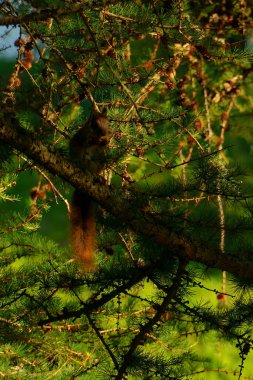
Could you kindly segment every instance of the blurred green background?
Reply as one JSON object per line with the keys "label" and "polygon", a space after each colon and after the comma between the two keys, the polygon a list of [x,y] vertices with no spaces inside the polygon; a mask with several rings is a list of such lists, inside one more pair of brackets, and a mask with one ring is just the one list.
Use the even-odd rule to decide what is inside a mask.
{"label": "blurred green background", "polygon": [[[221,379],[236,378],[235,373],[238,373],[238,364],[240,364],[240,360],[238,352],[233,343],[221,341],[215,332],[202,336],[201,333],[187,337],[187,346],[192,347],[196,353],[201,352],[208,360],[202,365],[207,371],[194,376],[194,379],[211,379],[209,380]],[[243,184],[246,193],[252,194],[253,188],[253,113],[249,103],[247,104],[242,104],[242,109],[235,112],[232,116],[229,123],[230,128],[226,135],[225,146],[230,146],[226,153],[233,164],[239,164],[245,173]],[[63,247],[68,247],[68,218],[66,205],[58,198],[59,203],[57,205],[51,192],[50,195],[51,199],[50,208],[43,216],[41,226],[39,231],[44,236],[55,241]],[[14,194],[19,197],[19,201],[13,202],[1,202],[1,209],[0,218],[2,222],[9,212],[14,210],[19,213],[26,213],[31,207],[32,202],[31,193],[32,188],[36,186],[39,179],[39,175],[33,171],[19,174],[16,186],[10,190],[10,194]],[[0,56],[0,75],[1,89],[7,83],[15,61],[14,57],[10,56],[8,60]],[[216,295],[203,289],[197,289],[195,294],[191,295],[194,300],[204,301],[215,307],[218,305]],[[209,271],[209,278],[205,280],[204,284],[207,288],[221,290],[222,273],[215,271]],[[245,364],[244,377],[253,375],[253,353],[250,353]],[[245,93],[253,93],[253,85],[249,79]],[[69,186],[63,195],[69,200],[71,197],[71,189]],[[227,293],[234,292],[231,288],[228,275]],[[229,369],[233,372],[228,372],[224,368]],[[186,339],[183,335],[181,339]]]}

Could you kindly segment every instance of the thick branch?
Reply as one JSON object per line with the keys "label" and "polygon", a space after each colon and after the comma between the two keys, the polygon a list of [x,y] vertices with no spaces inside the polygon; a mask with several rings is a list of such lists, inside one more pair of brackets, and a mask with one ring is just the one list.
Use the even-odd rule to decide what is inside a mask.
{"label": "thick branch", "polygon": [[188,261],[192,260],[202,263],[209,267],[227,271],[236,275],[247,278],[253,278],[253,264],[248,258],[247,254],[240,254],[240,258],[221,253],[218,249],[216,250],[201,246],[191,241],[182,234],[178,234],[165,227],[152,217],[141,210],[133,209],[131,203],[124,194],[98,182],[91,176],[84,173],[78,168],[59,154],[41,142],[34,133],[27,131],[21,127],[16,119],[7,114],[0,116],[0,139],[21,152],[31,159],[45,168],[50,172],[61,177],[75,187],[85,192],[104,208],[120,220],[122,224],[127,225],[134,231],[153,239],[157,243],[167,247],[168,249],[168,255],[175,256]]}

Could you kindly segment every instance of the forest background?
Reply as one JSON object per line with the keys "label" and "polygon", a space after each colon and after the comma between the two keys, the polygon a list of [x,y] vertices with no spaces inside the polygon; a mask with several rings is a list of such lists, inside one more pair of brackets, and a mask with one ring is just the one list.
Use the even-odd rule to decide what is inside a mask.
{"label": "forest background", "polygon": [[[252,2],[212,2],[176,1],[169,4],[163,1],[103,2],[77,1],[55,1],[3,1],[0,7],[0,24],[9,27],[2,31],[0,65],[1,100],[2,104],[0,129],[1,149],[1,321],[0,337],[2,342],[0,373],[3,378],[74,379],[156,379],[252,379],[252,227],[253,156],[252,107]],[[87,119],[94,105],[102,110],[105,106],[113,133],[106,159],[106,174],[112,179],[102,188],[86,174],[72,172],[66,163],[73,161],[68,152],[69,139]],[[68,213],[73,186],[88,192],[100,206],[97,211],[98,269],[95,273],[86,273],[72,258],[69,246],[69,224]],[[14,51],[14,57],[10,57],[6,33]],[[42,146],[51,148],[42,156]],[[52,161],[60,153],[61,161]]]}

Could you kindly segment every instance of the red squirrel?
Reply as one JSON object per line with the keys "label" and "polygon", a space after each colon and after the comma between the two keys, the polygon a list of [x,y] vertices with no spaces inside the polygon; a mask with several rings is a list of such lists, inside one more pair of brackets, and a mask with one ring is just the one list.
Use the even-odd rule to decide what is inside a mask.
{"label": "red squirrel", "polygon": [[[76,132],[70,141],[70,157],[77,162],[81,168],[97,176],[104,167],[105,153],[105,149],[109,142],[111,137],[111,131],[109,128],[109,122],[105,112],[92,111],[87,123]],[[73,194],[71,203],[70,222],[70,234],[71,244],[74,256],[82,265],[84,270],[90,272],[96,269],[94,254],[95,249],[96,233],[95,205],[91,197],[81,191],[76,189]]]}

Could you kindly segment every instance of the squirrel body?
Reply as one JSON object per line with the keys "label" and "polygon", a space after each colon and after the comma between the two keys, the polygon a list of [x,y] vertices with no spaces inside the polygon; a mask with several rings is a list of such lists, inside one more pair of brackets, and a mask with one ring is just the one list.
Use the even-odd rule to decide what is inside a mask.
{"label": "squirrel body", "polygon": [[[105,153],[105,149],[110,140],[111,134],[109,127],[109,123],[105,112],[93,111],[86,124],[76,132],[70,141],[70,156],[83,170],[91,173],[97,175],[101,172],[104,166]],[[71,244],[74,256],[82,265],[85,271],[95,271],[95,263],[94,254],[96,243],[96,229],[95,204],[91,197],[81,191],[76,189],[73,194],[71,203],[70,222],[70,232]]]}

